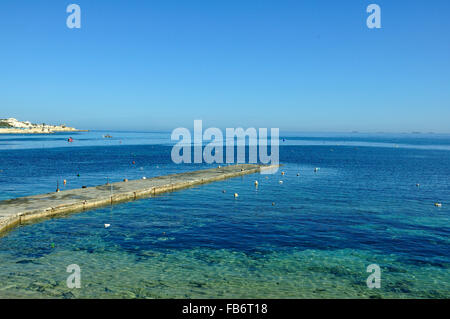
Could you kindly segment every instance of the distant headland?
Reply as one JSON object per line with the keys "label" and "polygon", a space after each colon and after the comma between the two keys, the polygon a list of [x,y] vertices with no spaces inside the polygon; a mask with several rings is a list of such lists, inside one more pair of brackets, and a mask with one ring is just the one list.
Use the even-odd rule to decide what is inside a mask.
{"label": "distant headland", "polygon": [[57,125],[51,125],[43,123],[41,124],[34,124],[28,121],[21,122],[14,118],[9,118],[7,119],[0,119],[0,134],[51,134],[57,132],[76,132],[87,131],[85,130],[79,130],[75,128],[66,126],[65,124]]}

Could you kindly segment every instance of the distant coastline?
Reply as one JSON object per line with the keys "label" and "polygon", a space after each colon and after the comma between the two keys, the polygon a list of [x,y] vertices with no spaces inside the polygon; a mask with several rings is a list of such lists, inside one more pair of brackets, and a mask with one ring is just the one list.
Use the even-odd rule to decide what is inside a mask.
{"label": "distant coastline", "polygon": [[52,134],[58,132],[88,132],[88,130],[81,130],[71,127],[69,127],[64,124],[59,125],[39,124],[34,124],[28,121],[21,122],[14,118],[9,118],[7,119],[0,119],[0,134]]}

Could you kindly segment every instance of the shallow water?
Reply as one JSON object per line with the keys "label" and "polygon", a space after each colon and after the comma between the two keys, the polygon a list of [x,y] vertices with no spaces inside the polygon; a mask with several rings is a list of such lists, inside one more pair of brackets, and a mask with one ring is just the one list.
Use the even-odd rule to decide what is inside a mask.
{"label": "shallow water", "polygon": [[[280,157],[286,175],[249,175],[137,201],[23,225],[0,238],[0,297],[67,298],[304,298],[450,298],[450,228],[449,224],[450,190],[450,152],[441,147],[450,144],[450,137],[382,136],[306,136],[289,134],[281,144]],[[30,147],[35,141],[15,141],[14,147],[0,149],[0,199],[54,191],[57,180],[67,179],[66,189],[111,181],[147,177],[208,167],[205,165],[176,165],[171,162],[169,142],[161,143],[162,136],[140,134],[136,143],[136,133],[120,133],[122,142],[102,140],[93,132],[79,135],[93,141],[67,146],[64,134],[47,137],[46,146]],[[76,263],[81,267],[82,289],[68,289],[66,267]],[[368,289],[366,266],[378,263],[382,272],[380,289]],[[314,140],[314,145],[296,145],[296,140]],[[380,147],[393,142],[397,147]],[[442,202],[442,208],[435,207],[434,202]],[[313,167],[321,167],[316,174]],[[255,189],[254,180],[260,181]],[[105,222],[112,225],[104,229]]]}

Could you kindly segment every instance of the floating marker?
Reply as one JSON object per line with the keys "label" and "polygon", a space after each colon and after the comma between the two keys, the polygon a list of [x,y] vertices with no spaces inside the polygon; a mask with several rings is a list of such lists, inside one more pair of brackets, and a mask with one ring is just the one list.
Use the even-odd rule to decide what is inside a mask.
{"label": "floating marker", "polygon": [[104,224],[105,229],[106,228],[108,228],[112,225],[108,224]]}
{"label": "floating marker", "polygon": [[257,188],[258,185],[258,181],[255,181],[254,184]]}
{"label": "floating marker", "polygon": [[64,179],[63,182],[64,185],[68,184],[67,183],[66,179]]}
{"label": "floating marker", "polygon": [[282,170],[281,175],[285,175],[285,172],[283,171]]}
{"label": "floating marker", "polygon": [[235,193],[234,196],[236,198],[239,196],[238,193]]}
{"label": "floating marker", "polygon": [[283,181],[281,180],[280,179],[279,184],[283,184]]}

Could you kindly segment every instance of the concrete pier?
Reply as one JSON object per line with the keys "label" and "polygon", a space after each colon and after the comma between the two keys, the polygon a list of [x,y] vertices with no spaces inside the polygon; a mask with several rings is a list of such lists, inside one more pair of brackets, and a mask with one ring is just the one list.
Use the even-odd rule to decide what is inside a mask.
{"label": "concrete pier", "polygon": [[93,187],[77,189],[0,201],[0,234],[5,231],[26,221],[67,213],[78,212],[94,208],[151,196],[172,191],[243,175],[257,173],[264,169],[272,169],[278,167],[252,164],[241,164],[216,168],[157,177],[145,179],[114,183]]}

